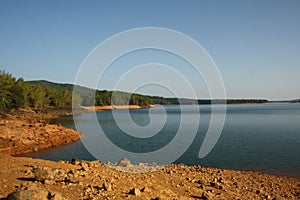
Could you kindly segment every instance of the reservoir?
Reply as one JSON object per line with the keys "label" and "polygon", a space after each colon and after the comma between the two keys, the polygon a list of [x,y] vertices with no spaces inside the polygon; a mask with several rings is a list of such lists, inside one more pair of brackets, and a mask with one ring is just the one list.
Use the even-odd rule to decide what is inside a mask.
{"label": "reservoir", "polygon": [[[212,113],[210,105],[204,105],[160,106],[153,108],[130,110],[111,110],[94,113],[86,113],[81,115],[62,117],[55,121],[67,127],[80,130],[84,136],[82,140],[68,145],[29,154],[25,156],[53,160],[70,160],[75,157],[79,159],[92,160],[98,159],[103,162],[116,162],[127,155],[118,155],[113,150],[101,147],[101,142],[108,140],[116,147],[133,154],[143,154],[153,153],[173,142],[173,146],[168,154],[182,153],[173,163],[183,163],[187,165],[200,165],[225,169],[261,171],[274,174],[300,177],[300,104],[294,103],[274,103],[272,104],[237,104],[227,105],[225,121],[221,134],[212,150],[206,157],[199,159],[198,154],[209,125]],[[176,135],[182,126],[186,138],[196,130],[194,139],[190,142],[183,139],[176,141]],[[163,162],[165,157],[157,154],[157,161],[153,155],[154,161],[160,164],[169,164]],[[98,136],[99,126],[106,137]],[[189,147],[182,152],[181,145]],[[194,123],[196,117],[200,119],[199,123]],[[139,128],[132,128],[132,124]],[[140,160],[133,160],[137,164]],[[73,122],[76,118],[76,126]]]}

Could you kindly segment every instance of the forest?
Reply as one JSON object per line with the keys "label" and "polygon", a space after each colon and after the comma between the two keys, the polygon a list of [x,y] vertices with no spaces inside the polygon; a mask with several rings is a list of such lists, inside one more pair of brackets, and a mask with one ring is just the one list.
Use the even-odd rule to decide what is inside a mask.
{"label": "forest", "polygon": [[97,90],[97,91],[87,88],[79,86],[75,86],[74,89],[73,101],[72,102],[73,85],[69,84],[59,84],[46,81],[25,81],[21,78],[17,79],[10,74],[0,70],[0,110],[5,110],[14,108],[25,107],[39,108],[47,106],[61,107],[68,106],[78,106],[82,105],[87,106],[97,105],[95,106],[110,105],[130,105],[149,106],[152,102],[152,98],[138,94],[132,94],[124,92],[101,91]]}
{"label": "forest", "polygon": [[73,106],[86,106],[125,105],[140,105],[138,106],[146,107],[152,104],[170,105],[187,104],[212,104],[210,103],[218,104],[225,103],[229,104],[246,103],[266,103],[270,101],[263,99],[235,99],[221,100],[199,99],[199,100],[180,98],[169,98],[157,96],[150,96],[119,91],[95,90],[77,85],[56,83],[43,80],[39,81],[25,81],[21,78],[17,79],[10,74],[0,69],[0,110],[8,110],[8,109],[24,107],[40,108],[48,106],[58,107]]}
{"label": "forest", "polygon": [[[14,108],[25,107],[29,107],[38,108],[46,106],[72,106],[72,92],[65,90],[61,89],[57,89],[45,88],[41,86],[24,81],[22,78],[17,79],[10,74],[4,71],[0,70],[0,110],[4,110]],[[74,102],[78,105],[82,104],[79,95],[76,102],[76,95]]]}

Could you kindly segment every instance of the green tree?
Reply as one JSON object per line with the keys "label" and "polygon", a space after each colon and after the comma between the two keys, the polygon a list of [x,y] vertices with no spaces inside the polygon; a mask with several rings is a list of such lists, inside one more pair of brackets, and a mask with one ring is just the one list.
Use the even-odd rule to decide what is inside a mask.
{"label": "green tree", "polygon": [[24,94],[22,86],[23,82],[24,82],[23,79],[18,79],[18,81],[10,74],[5,72],[5,71],[0,70],[0,109],[8,109],[16,107],[20,107],[24,105]]}

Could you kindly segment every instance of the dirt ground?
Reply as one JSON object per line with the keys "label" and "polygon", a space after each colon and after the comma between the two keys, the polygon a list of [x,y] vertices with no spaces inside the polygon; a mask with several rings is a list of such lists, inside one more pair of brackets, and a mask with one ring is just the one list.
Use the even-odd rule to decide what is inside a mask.
{"label": "dirt ground", "polygon": [[63,109],[48,109],[48,113],[46,110],[34,110],[29,108],[27,109],[22,109],[11,111],[10,113],[2,114],[0,118],[0,153],[4,153],[12,155],[16,155],[26,153],[38,151],[42,149],[50,148],[56,146],[68,144],[78,140],[81,138],[81,134],[73,129],[67,128],[60,125],[53,124],[49,124],[49,120],[62,114],[66,114],[68,112]]}
{"label": "dirt ground", "polygon": [[[55,162],[37,159],[18,157],[12,157],[8,155],[0,155],[0,198],[5,199],[9,194],[17,191],[21,191],[14,194],[19,196],[25,193],[32,192],[31,199],[300,199],[300,179],[294,178],[275,176],[257,172],[224,170],[209,168],[198,166],[172,165],[165,166],[151,172],[137,173],[122,172],[111,167],[97,161],[90,162],[75,160],[71,163],[61,161]],[[121,164],[122,169],[142,169],[144,165],[131,165],[128,161],[126,165]]]}

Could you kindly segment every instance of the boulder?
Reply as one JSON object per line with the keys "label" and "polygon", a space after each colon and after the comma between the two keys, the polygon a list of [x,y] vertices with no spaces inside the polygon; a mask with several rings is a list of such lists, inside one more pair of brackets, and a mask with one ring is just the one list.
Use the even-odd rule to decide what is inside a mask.
{"label": "boulder", "polygon": [[36,181],[43,182],[46,180],[52,180],[54,179],[54,175],[55,175],[53,171],[51,169],[45,168],[43,169],[37,169],[34,173],[34,178]]}
{"label": "boulder", "polygon": [[48,200],[49,192],[48,192],[44,190],[21,190],[12,193],[8,195],[7,200]]}

